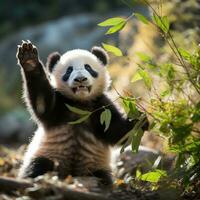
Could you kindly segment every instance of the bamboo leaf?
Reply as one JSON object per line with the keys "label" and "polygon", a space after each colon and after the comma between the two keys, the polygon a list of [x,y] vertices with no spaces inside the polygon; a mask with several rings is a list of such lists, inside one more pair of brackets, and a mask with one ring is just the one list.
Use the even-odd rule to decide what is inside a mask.
{"label": "bamboo leaf", "polygon": [[113,26],[117,25],[121,23],[124,23],[126,20],[123,18],[119,17],[114,17],[116,18],[110,18],[98,24],[98,26],[103,26],[104,27],[109,26]]}
{"label": "bamboo leaf", "polygon": [[89,115],[86,115],[78,119],[79,120],[69,122],[69,124],[74,125],[75,124],[79,124],[87,120],[91,114],[87,114]]}
{"label": "bamboo leaf", "polygon": [[109,30],[105,33],[108,34],[112,34],[119,31],[123,29],[126,24],[126,20],[125,22],[122,22],[116,25],[115,25],[108,29]]}
{"label": "bamboo leaf", "polygon": [[139,72],[144,81],[144,82],[148,89],[150,89],[152,84],[152,80],[147,71],[141,69],[140,71],[139,69]]}
{"label": "bamboo leaf", "polygon": [[180,48],[178,48],[178,50],[181,55],[184,59],[189,60],[191,56],[189,52],[184,49]]}
{"label": "bamboo leaf", "polygon": [[145,24],[148,24],[149,22],[147,18],[143,15],[139,13],[134,13],[134,14],[138,20],[139,20]]}
{"label": "bamboo leaf", "polygon": [[145,63],[150,63],[148,62],[152,61],[152,58],[148,55],[142,52],[137,52],[136,54],[140,59],[142,61]]}
{"label": "bamboo leaf", "polygon": [[164,17],[158,16],[154,14],[152,17],[153,22],[165,33],[167,33],[169,30],[169,26],[170,24],[167,16],[162,16]]}
{"label": "bamboo leaf", "polygon": [[104,131],[106,131],[109,127],[111,120],[112,115],[110,110],[108,109],[106,109],[101,113],[100,118],[100,122],[102,125],[105,124],[105,128]]}
{"label": "bamboo leaf", "polygon": [[136,74],[135,74],[131,80],[131,82],[135,82],[142,79],[144,80],[144,82],[148,89],[150,89],[152,84],[152,80],[150,76],[147,71],[146,71],[142,69],[138,70]]}
{"label": "bamboo leaf", "polygon": [[140,74],[139,72],[136,72],[132,78],[131,81],[133,83],[143,79],[143,78]]}
{"label": "bamboo leaf", "polygon": [[164,30],[163,30],[166,34],[169,30],[169,26],[170,26],[169,20],[167,16],[163,16],[162,19],[162,21],[164,26]]}
{"label": "bamboo leaf", "polygon": [[144,132],[140,127],[139,129],[133,132],[132,141],[131,145],[132,143],[132,151],[133,153],[137,153],[139,148],[140,142],[141,144],[141,139],[144,133]]}
{"label": "bamboo leaf", "polygon": [[116,56],[122,56],[123,55],[120,49],[114,46],[103,43],[102,44],[104,49],[107,51],[112,53]]}
{"label": "bamboo leaf", "polygon": [[76,107],[70,106],[69,104],[65,104],[70,111],[80,115],[87,115],[92,113],[89,111],[83,110]]}
{"label": "bamboo leaf", "polygon": [[136,171],[136,178],[140,178],[142,174],[140,170],[138,168]]}
{"label": "bamboo leaf", "polygon": [[156,171],[146,173],[140,176],[140,179],[144,181],[147,181],[153,183],[157,183],[160,179],[161,177],[166,176],[167,176],[167,175],[166,171],[162,170],[154,170]]}

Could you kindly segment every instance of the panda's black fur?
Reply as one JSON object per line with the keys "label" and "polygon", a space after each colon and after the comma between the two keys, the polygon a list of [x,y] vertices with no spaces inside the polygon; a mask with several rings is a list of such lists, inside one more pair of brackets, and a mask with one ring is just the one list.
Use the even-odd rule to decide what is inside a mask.
{"label": "panda's black fur", "polygon": [[[35,177],[43,174],[49,171],[57,171],[59,176],[63,178],[70,174],[73,176],[95,176],[100,178],[103,183],[108,184],[112,183],[109,154],[110,146],[115,145],[134,125],[136,121],[131,121],[122,117],[122,115],[108,97],[102,92],[94,98],[81,100],[70,98],[59,91],[59,88],[53,88],[48,77],[52,72],[62,56],[57,52],[50,55],[48,58],[46,69],[39,59],[37,49],[30,41],[24,42],[18,47],[17,58],[21,69],[24,85],[24,94],[27,105],[33,119],[35,120],[39,127],[25,155],[24,161],[18,176],[23,178],[30,177]],[[72,125],[67,123],[76,120],[81,117],[67,109],[66,104],[85,110],[91,111],[98,110],[85,121],[79,124]],[[100,115],[104,109],[97,109],[108,104],[112,114],[111,122],[107,131],[104,132],[104,126],[100,124]],[[104,67],[108,61],[108,57],[104,50],[98,47],[94,47],[91,52]],[[98,71],[92,74],[98,77]],[[145,130],[148,125],[143,126]]]}

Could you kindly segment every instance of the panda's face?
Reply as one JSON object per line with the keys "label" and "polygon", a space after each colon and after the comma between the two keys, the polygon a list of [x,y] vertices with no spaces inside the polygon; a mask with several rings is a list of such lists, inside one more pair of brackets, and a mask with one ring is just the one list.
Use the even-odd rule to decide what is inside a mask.
{"label": "panda's face", "polygon": [[80,100],[89,100],[94,98],[102,94],[108,88],[109,84],[109,75],[104,63],[95,55],[89,51],[77,49],[78,50],[73,50],[66,53],[61,56],[52,70],[51,75],[52,84],[56,89],[58,91],[69,98]]}

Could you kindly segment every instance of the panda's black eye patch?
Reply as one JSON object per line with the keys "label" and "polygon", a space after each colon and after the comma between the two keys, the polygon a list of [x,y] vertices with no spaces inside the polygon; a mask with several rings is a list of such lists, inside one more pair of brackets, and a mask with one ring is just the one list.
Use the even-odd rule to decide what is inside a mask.
{"label": "panda's black eye patch", "polygon": [[84,64],[85,68],[91,75],[92,76],[95,78],[96,78],[98,77],[98,73],[92,69],[90,65],[86,64],[85,65]]}
{"label": "panda's black eye patch", "polygon": [[69,78],[73,70],[73,67],[71,66],[69,66],[66,71],[67,72],[63,75],[62,79],[63,81],[67,81]]}

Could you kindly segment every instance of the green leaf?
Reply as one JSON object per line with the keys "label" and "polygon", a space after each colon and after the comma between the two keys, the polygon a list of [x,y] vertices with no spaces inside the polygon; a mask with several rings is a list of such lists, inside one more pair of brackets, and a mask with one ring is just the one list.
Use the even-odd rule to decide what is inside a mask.
{"label": "green leaf", "polygon": [[[124,150],[131,142],[131,141],[134,143],[132,147],[134,146],[133,151],[136,152],[138,151],[139,145],[138,145],[135,143],[133,141],[133,137],[136,137],[137,139],[137,136],[134,136],[136,132],[137,135],[137,131],[140,129],[141,131],[141,128],[143,125],[145,119],[145,115],[140,115],[139,119],[136,121],[137,120],[133,120],[134,127],[127,133],[126,133],[124,137],[117,142],[117,145],[119,145],[125,142],[125,143],[122,148],[121,147],[120,153],[124,152]],[[137,142],[138,143],[140,143],[139,139]]]}
{"label": "green leaf", "polygon": [[150,89],[152,84],[152,80],[147,71],[141,70],[139,70],[140,75],[143,77],[144,82],[148,89]]}
{"label": "green leaf", "polygon": [[122,102],[123,103],[123,107],[126,113],[128,113],[130,109],[129,106],[129,102],[131,102],[125,99],[123,99]]}
{"label": "green leaf", "polygon": [[101,113],[100,118],[100,122],[102,125],[105,124],[105,128],[104,131],[106,131],[109,127],[111,120],[112,115],[110,110],[108,109],[106,109]]}
{"label": "green leaf", "polygon": [[136,171],[136,178],[140,178],[142,174],[140,170],[138,168]]}
{"label": "green leaf", "polygon": [[152,84],[152,80],[147,71],[146,71],[142,69],[138,70],[137,72],[131,80],[131,82],[135,82],[142,79],[144,80],[144,82],[148,89],[150,89]]}
{"label": "green leaf", "polygon": [[124,23],[126,20],[124,18],[118,17],[114,17],[116,18],[110,18],[98,24],[98,26],[104,26],[102,27],[109,26],[113,26],[117,25],[121,23]]}
{"label": "green leaf", "polygon": [[125,22],[122,22],[116,25],[115,25],[108,29],[109,30],[105,33],[108,34],[112,34],[119,31],[123,29],[126,24],[126,20]]}
{"label": "green leaf", "polygon": [[102,44],[104,49],[107,51],[112,53],[116,56],[123,56],[123,55],[120,49],[114,46],[103,43]]}
{"label": "green leaf", "polygon": [[166,176],[167,176],[167,175],[166,171],[162,170],[154,170],[156,171],[146,173],[140,176],[140,178],[141,180],[153,183],[157,183],[160,179],[161,177]]}
{"label": "green leaf", "polygon": [[136,119],[140,116],[140,112],[138,110],[136,106],[136,101],[133,99],[129,100],[127,99],[123,99],[123,106],[125,110],[125,111],[127,114],[128,118],[135,119]]}
{"label": "green leaf", "polygon": [[136,72],[132,78],[131,81],[133,83],[143,79],[143,78],[140,74],[139,72]]}
{"label": "green leaf", "polygon": [[134,13],[134,14],[138,20],[139,20],[145,24],[148,24],[149,22],[147,18],[143,15],[139,13]]}
{"label": "green leaf", "polygon": [[189,60],[191,56],[189,52],[184,49],[180,48],[178,48],[178,50],[181,55],[184,59]]}
{"label": "green leaf", "polygon": [[200,122],[200,102],[199,102],[195,105],[195,109],[193,114],[191,118],[192,121],[195,122]]}
{"label": "green leaf", "polygon": [[169,30],[169,26],[170,26],[169,20],[167,16],[164,16],[161,18],[164,26],[164,30],[163,30],[166,34]]}
{"label": "green leaf", "polygon": [[163,98],[167,96],[171,95],[171,90],[169,89],[168,89],[164,90],[164,91],[160,93],[160,96]]}
{"label": "green leaf", "polygon": [[136,54],[140,59],[142,61],[146,63],[150,63],[148,62],[152,61],[152,58],[148,55],[142,52],[137,52]]}
{"label": "green leaf", "polygon": [[72,121],[68,123],[74,125],[75,124],[79,124],[87,120],[91,114],[87,114],[89,115],[86,115],[75,121]]}
{"label": "green leaf", "polygon": [[139,130],[133,131],[132,142],[132,151],[133,153],[137,153],[139,148],[140,142],[141,144],[141,139],[144,133],[144,132],[141,128],[137,129]]}
{"label": "green leaf", "polygon": [[132,130],[127,133],[126,134],[117,144],[121,145],[124,141],[124,145],[123,143],[121,150],[120,148],[120,154],[124,152],[125,148],[130,145],[131,142]]}
{"label": "green leaf", "polygon": [[136,102],[134,101],[130,101],[129,104],[129,108],[128,117],[132,119],[132,120],[137,119],[138,119],[138,118],[140,115],[141,114],[138,110],[136,106]]}
{"label": "green leaf", "polygon": [[87,115],[92,113],[89,111],[84,110],[68,105],[70,104],[65,104],[70,111],[80,115]]}
{"label": "green leaf", "polygon": [[150,124],[149,129],[150,130],[152,129],[156,126],[156,122],[154,121]]}
{"label": "green leaf", "polygon": [[167,16],[160,17],[162,16],[158,16],[154,14],[152,17],[153,22],[165,33],[167,33],[169,30],[169,24],[170,26],[169,21]]}

